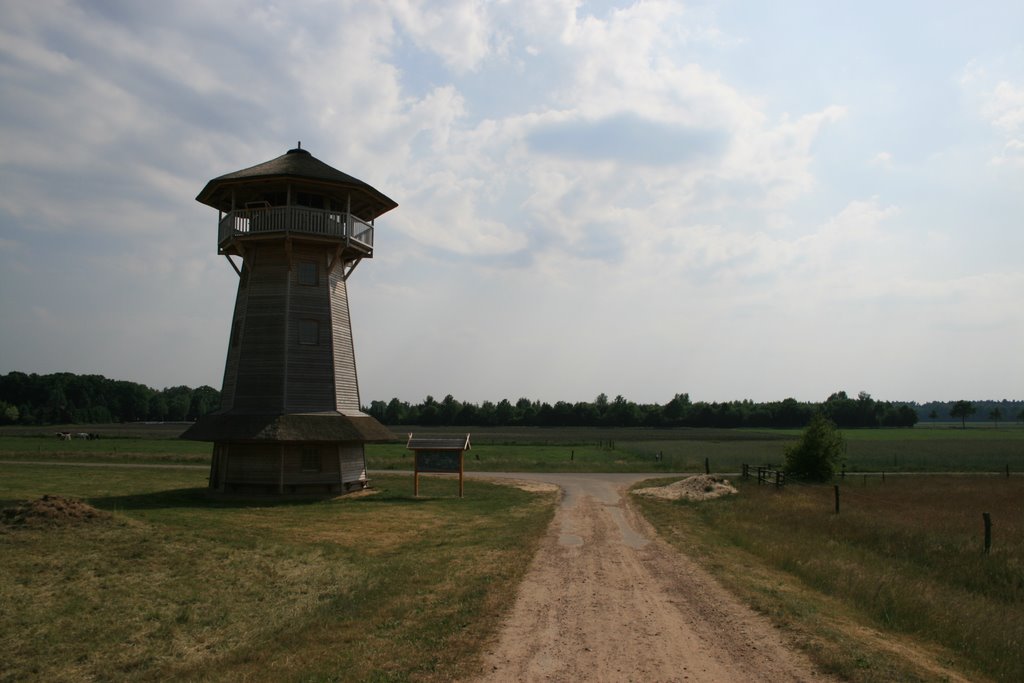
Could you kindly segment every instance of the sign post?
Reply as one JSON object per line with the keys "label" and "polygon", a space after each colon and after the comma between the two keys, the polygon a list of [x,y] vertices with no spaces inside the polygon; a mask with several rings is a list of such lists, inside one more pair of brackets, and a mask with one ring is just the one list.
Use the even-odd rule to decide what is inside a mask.
{"label": "sign post", "polygon": [[414,496],[418,497],[419,487],[419,476],[421,472],[432,473],[459,473],[459,498],[464,497],[464,452],[471,449],[470,434],[461,437],[415,437],[411,432],[408,437],[407,448],[414,452]]}

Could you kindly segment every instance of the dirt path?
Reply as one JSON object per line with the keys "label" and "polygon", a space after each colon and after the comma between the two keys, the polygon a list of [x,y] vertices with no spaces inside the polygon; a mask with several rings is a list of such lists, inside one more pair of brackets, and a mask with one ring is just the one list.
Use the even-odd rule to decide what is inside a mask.
{"label": "dirt path", "polygon": [[665,544],[623,498],[625,486],[645,475],[497,475],[555,483],[564,490],[561,504],[498,639],[487,648],[485,675],[478,680],[490,682],[553,681],[826,681],[802,655],[790,649],[767,620],[736,601],[712,577]]}

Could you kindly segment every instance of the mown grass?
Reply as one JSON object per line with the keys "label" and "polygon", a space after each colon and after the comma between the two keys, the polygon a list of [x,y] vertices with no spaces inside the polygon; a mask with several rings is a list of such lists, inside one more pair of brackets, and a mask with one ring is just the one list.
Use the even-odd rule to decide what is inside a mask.
{"label": "mown grass", "polygon": [[[637,498],[642,510],[663,536],[707,565],[730,588],[794,632],[823,667],[856,681],[893,680],[933,680],[936,676],[905,657],[898,645],[904,638],[969,675],[1009,681],[1024,679],[1024,478],[983,476],[906,476],[850,480],[841,486],[841,513],[836,516],[832,486],[791,486],[781,490],[744,484],[738,496],[696,504]],[[994,530],[993,553],[983,554],[982,512],[991,512]],[[873,639],[855,625],[863,622],[887,636]]]}
{"label": "mown grass", "polygon": [[[1024,472],[1024,429],[955,429],[916,428],[912,429],[885,429],[841,430],[847,446],[843,461],[849,472],[1000,472],[1009,466],[1011,471]],[[750,433],[743,439],[717,435],[704,440],[683,440],[665,439],[626,441],[616,444],[620,450],[629,451],[641,459],[653,461],[656,453],[662,453],[661,466],[670,471],[686,472],[703,470],[706,457],[713,472],[739,472],[742,465],[783,464],[785,448],[798,438],[800,430],[780,430],[755,439],[760,433]]]}
{"label": "mown grass", "polygon": [[[799,437],[800,430],[650,429],[524,428],[409,428],[416,433],[472,433],[473,449],[466,454],[467,471],[631,472],[702,472],[706,458],[713,472],[739,472],[742,465],[782,464],[785,448]],[[848,472],[971,472],[1024,471],[1024,429],[1013,424],[996,429],[988,425],[965,429],[929,426],[910,429],[871,429],[842,431],[847,446],[844,459]],[[95,441],[58,441],[48,431],[46,436],[0,435],[0,460],[84,462],[108,462],[209,464],[211,444],[173,439],[184,428],[159,425],[161,437],[143,437],[141,428],[108,426],[105,438]],[[402,437],[394,443],[367,445],[368,467],[380,470],[412,470],[412,458]]]}
{"label": "mown grass", "polygon": [[[674,472],[667,463],[658,463],[652,458],[617,444],[613,446],[562,444],[493,444],[485,443],[473,445],[471,450],[465,453],[464,466],[467,471],[559,472]],[[367,447],[367,463],[371,470],[413,470],[413,454],[402,444],[371,445]]]}
{"label": "mown grass", "polygon": [[171,438],[129,437],[102,438],[94,441],[79,439],[65,441],[49,436],[0,436],[0,460],[37,460],[63,462],[97,462],[151,464],[208,464],[212,453],[212,444]]}
{"label": "mown grass", "polygon": [[203,470],[0,465],[0,506],[49,493],[82,498],[113,515],[107,522],[37,528],[0,527],[0,602],[3,606],[0,646],[0,680],[302,680],[441,681],[463,676],[479,664],[479,643],[494,631],[553,513],[553,497],[469,480],[462,500],[453,481],[424,477],[419,498],[413,498],[409,476],[377,476],[374,494],[326,500],[218,500],[206,498]]}
{"label": "mown grass", "polygon": [[[625,472],[703,472],[706,459],[712,472],[739,472],[742,464],[757,465],[769,463],[781,465],[786,447],[799,437],[799,430],[767,432],[736,430],[621,430],[617,439],[614,433],[594,432],[595,438],[585,439],[581,430],[520,432],[486,432],[484,437],[473,439],[473,449],[466,454],[466,469],[480,471]],[[847,445],[844,462],[849,472],[975,472],[1024,471],[1024,429],[970,429],[966,430],[914,429],[843,430]],[[412,457],[402,443],[369,446],[367,452],[369,467],[376,469],[412,469]],[[559,434],[567,441],[557,440]]]}

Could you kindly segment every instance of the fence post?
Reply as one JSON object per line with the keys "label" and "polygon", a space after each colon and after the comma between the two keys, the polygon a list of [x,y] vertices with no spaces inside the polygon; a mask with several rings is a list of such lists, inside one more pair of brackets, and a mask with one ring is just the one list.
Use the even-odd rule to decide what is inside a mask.
{"label": "fence post", "polygon": [[839,515],[840,511],[840,489],[838,484],[834,486],[835,510],[835,514]]}
{"label": "fence post", "polygon": [[984,525],[984,553],[989,555],[991,546],[991,517],[989,512],[982,513]]}
{"label": "fence post", "polygon": [[710,474],[709,462],[709,458],[705,457],[705,474]]}

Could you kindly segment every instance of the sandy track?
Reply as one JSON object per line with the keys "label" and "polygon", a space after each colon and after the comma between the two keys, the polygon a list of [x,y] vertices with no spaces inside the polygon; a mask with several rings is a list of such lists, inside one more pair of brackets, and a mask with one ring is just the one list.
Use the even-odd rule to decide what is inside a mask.
{"label": "sandy track", "polygon": [[642,475],[509,475],[553,482],[562,487],[563,497],[556,516],[521,587],[517,600],[496,642],[486,648],[485,674],[477,680],[490,682],[553,681],[789,681],[829,680],[815,671],[807,659],[787,646],[781,634],[763,618],[735,600],[706,572],[662,542],[624,499],[625,486]]}

